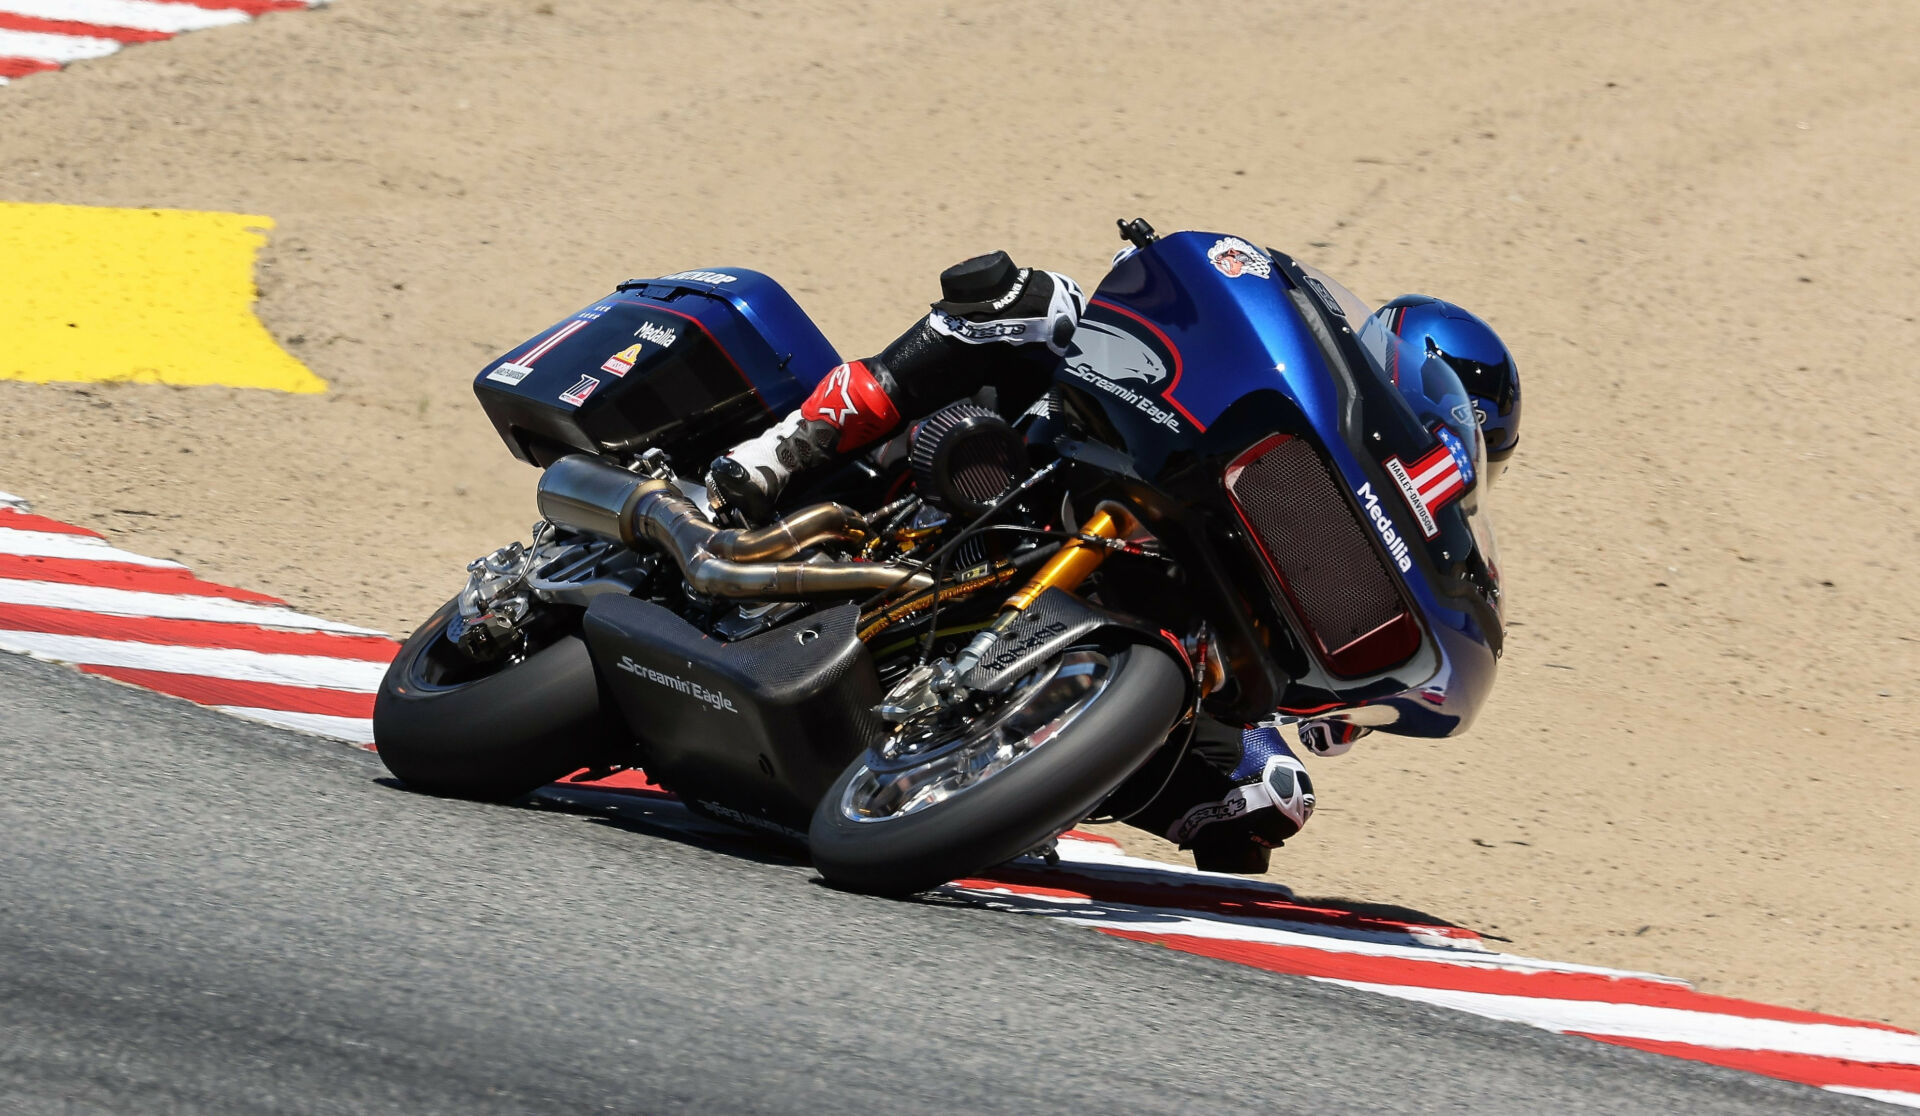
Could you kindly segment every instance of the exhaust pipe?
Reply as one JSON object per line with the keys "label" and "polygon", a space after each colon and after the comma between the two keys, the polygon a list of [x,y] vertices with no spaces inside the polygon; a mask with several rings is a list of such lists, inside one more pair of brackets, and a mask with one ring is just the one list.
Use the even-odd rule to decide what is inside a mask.
{"label": "exhaust pipe", "polygon": [[765,527],[753,530],[720,530],[670,482],[629,472],[590,455],[569,455],[545,469],[538,486],[538,507],[546,520],[634,547],[652,543],[673,557],[692,589],[707,596],[772,599],[848,596],[894,588],[921,590],[933,587],[930,575],[876,563],[778,561],[826,540],[856,540],[866,535],[866,523],[856,511],[834,503],[815,504]]}

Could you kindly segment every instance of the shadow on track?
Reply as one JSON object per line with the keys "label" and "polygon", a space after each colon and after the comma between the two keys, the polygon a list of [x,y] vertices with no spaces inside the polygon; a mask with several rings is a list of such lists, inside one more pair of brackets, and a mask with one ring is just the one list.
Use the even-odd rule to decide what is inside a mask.
{"label": "shadow on track", "polygon": [[[1299,897],[1283,885],[1259,879],[1236,880],[1194,876],[1170,865],[1162,868],[1141,861],[1126,865],[1049,864],[1037,857],[1024,857],[984,872],[967,887],[952,887],[899,900],[906,903],[955,908],[1008,910],[1003,897],[988,898],[978,894],[980,886],[1005,885],[1072,891],[1080,901],[1065,905],[1020,901],[1019,908],[1030,913],[1052,912],[1075,920],[1102,919],[1139,925],[1172,924],[1199,914],[1295,923],[1303,911],[1335,937],[1354,932],[1397,934],[1406,924],[1474,933],[1459,924],[1424,911],[1397,904],[1333,897]],[[799,867],[810,864],[805,849],[780,836],[758,834],[704,815],[662,790],[629,786],[611,788],[563,780],[514,802],[510,807],[576,815],[605,826],[651,838],[660,838],[753,863]],[[374,781],[390,789],[413,793],[396,779],[382,777]],[[817,875],[811,882],[829,887]]]}
{"label": "shadow on track", "polygon": [[[561,782],[500,806],[504,808],[575,815],[611,828],[642,836],[665,838],[681,844],[759,864],[797,866],[809,864],[804,851],[786,842],[704,818],[672,796],[627,792],[611,792]],[[372,779],[375,784],[405,794],[421,794],[391,776]]]}

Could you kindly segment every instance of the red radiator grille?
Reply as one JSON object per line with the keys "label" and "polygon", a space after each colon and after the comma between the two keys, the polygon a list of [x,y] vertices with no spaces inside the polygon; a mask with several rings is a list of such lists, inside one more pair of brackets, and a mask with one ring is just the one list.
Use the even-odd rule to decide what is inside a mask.
{"label": "red radiator grille", "polygon": [[1276,434],[1254,445],[1228,466],[1224,479],[1230,498],[1290,605],[1317,645],[1318,654],[1334,674],[1358,678],[1400,664],[1418,650],[1421,634],[1394,576],[1375,547],[1334,474],[1308,441]]}

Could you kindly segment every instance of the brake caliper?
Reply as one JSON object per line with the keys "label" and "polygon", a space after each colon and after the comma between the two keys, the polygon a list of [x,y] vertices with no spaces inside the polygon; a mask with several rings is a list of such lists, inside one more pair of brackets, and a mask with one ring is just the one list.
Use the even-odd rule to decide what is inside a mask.
{"label": "brake caliper", "polygon": [[549,525],[542,523],[535,527],[534,546],[530,548],[516,541],[468,564],[469,581],[458,597],[458,614],[446,633],[467,656],[479,662],[492,662],[521,646],[520,629],[531,614],[533,601],[527,578]]}

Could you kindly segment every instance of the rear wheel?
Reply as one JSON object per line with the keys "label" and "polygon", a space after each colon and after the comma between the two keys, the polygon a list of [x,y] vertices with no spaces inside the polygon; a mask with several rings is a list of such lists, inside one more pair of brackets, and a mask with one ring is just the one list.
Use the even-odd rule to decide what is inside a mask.
{"label": "rear wheel", "polygon": [[584,642],[575,634],[562,634],[530,653],[491,664],[476,663],[445,636],[458,602],[449,602],[413,634],[390,666],[376,696],[372,725],[379,756],[393,774],[412,789],[448,796],[493,801],[514,799],[583,767],[615,758],[628,741],[617,716],[603,707],[598,682]]}
{"label": "rear wheel", "polygon": [[829,883],[864,892],[904,896],[1017,857],[1080,821],[1159,747],[1180,714],[1186,681],[1170,656],[1148,645],[1073,647],[1031,672],[971,716],[924,726],[907,726],[849,766],[817,806],[808,835],[815,866]]}

